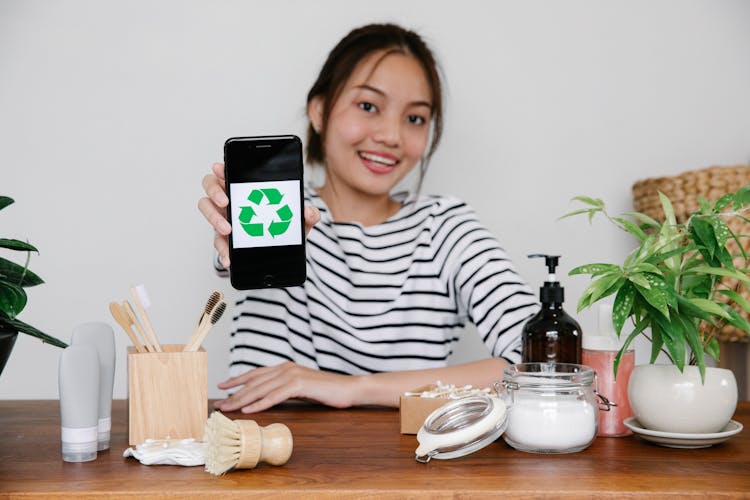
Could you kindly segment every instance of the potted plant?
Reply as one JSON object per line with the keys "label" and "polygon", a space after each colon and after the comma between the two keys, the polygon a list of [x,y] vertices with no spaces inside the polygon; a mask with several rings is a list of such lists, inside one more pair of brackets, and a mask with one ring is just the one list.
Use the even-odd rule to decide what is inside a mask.
{"label": "potted plant", "polygon": [[[614,296],[612,321],[618,335],[628,335],[615,360],[615,375],[622,356],[640,334],[651,342],[650,364],[636,366],[630,379],[628,395],[635,414],[641,424],[650,429],[669,432],[717,432],[727,424],[736,407],[737,397],[736,379],[730,370],[706,367],[706,355],[719,360],[719,342],[711,333],[726,323],[750,333],[750,324],[735,307],[750,313],[750,304],[737,290],[726,285],[725,278],[744,284],[750,283],[747,269],[735,265],[735,257],[747,262],[747,256],[740,240],[743,236],[734,233],[725,221],[733,217],[744,218],[743,213],[750,208],[750,185],[723,196],[713,203],[699,196],[699,209],[692,213],[684,224],[678,224],[671,201],[660,191],[659,196],[665,219],[661,222],[638,212],[630,212],[614,218],[607,212],[603,200],[582,196],[573,198],[585,206],[562,217],[586,214],[591,219],[599,214],[638,239],[638,244],[621,265],[606,263],[592,263],[571,269],[569,275],[588,274],[593,279],[578,301],[578,312],[607,297]],[[671,364],[655,365],[660,353],[664,353]],[[728,247],[730,241],[736,241],[737,254],[733,255]]]}
{"label": "potted plant", "polygon": [[[48,335],[28,324],[18,319],[17,315],[23,310],[27,303],[27,295],[24,288],[33,286],[43,283],[42,279],[28,269],[31,252],[38,252],[34,245],[15,239],[0,238],[0,248],[27,253],[25,264],[22,266],[4,258],[0,257],[0,374],[4,367],[15,343],[19,331],[38,338],[43,342],[64,348],[68,345],[57,338]],[[13,203],[13,199],[0,195],[0,210]]]}

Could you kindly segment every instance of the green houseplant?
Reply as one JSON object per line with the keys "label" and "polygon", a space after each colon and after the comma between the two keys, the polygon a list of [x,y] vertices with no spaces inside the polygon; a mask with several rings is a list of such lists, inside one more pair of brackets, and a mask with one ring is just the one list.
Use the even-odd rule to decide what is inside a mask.
{"label": "green houseplant", "polygon": [[[66,343],[41,331],[17,318],[18,314],[24,309],[27,303],[27,295],[24,289],[44,282],[41,278],[28,269],[28,265],[31,252],[38,252],[32,244],[15,239],[0,238],[0,247],[13,251],[26,252],[26,263],[22,266],[0,256],[0,373],[2,370],[15,342],[17,333],[21,332],[38,338],[43,342],[62,348],[67,347]],[[0,210],[13,203],[13,199],[0,195]]]}
{"label": "green houseplant", "polygon": [[[735,234],[725,222],[729,218],[738,217],[749,222],[743,214],[750,208],[750,186],[746,186],[733,193],[726,194],[713,203],[700,196],[699,209],[692,213],[684,224],[678,224],[671,201],[664,194],[658,193],[665,217],[662,223],[639,212],[629,212],[618,217],[608,214],[603,200],[582,196],[573,198],[585,206],[562,217],[587,214],[591,221],[596,215],[603,215],[616,226],[634,236],[639,241],[634,250],[627,255],[622,264],[592,263],[573,268],[569,275],[590,275],[592,281],[582,294],[578,303],[578,312],[607,297],[614,296],[612,321],[618,335],[628,335],[615,360],[615,374],[621,358],[636,337],[643,334],[651,343],[650,364],[654,364],[662,351],[680,373],[695,364],[702,385],[706,382],[706,356],[719,358],[719,342],[710,332],[726,323],[750,333],[750,324],[736,308],[750,312],[750,303],[735,289],[728,287],[722,279],[729,278],[745,284],[749,284],[748,270],[735,264],[735,259],[748,260],[741,241],[744,235]],[[666,400],[670,390],[665,388],[663,395],[653,397]],[[729,248],[732,240],[737,243],[734,256]],[[735,396],[731,412],[736,404],[736,384],[732,375]],[[632,404],[634,395],[628,393]]]}

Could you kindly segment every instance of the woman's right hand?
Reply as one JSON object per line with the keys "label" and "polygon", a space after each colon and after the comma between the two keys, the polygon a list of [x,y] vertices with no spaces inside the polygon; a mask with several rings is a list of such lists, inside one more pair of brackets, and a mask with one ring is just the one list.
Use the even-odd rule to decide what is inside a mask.
{"label": "woman's right hand", "polygon": [[[214,163],[212,167],[212,173],[207,175],[203,178],[202,185],[206,196],[201,198],[198,203],[199,210],[215,230],[214,246],[219,255],[222,265],[228,269],[230,265],[228,236],[231,232],[231,227],[226,216],[229,199],[225,191],[224,163]],[[315,206],[306,206],[304,211],[306,236],[314,225],[320,220],[320,214]]]}

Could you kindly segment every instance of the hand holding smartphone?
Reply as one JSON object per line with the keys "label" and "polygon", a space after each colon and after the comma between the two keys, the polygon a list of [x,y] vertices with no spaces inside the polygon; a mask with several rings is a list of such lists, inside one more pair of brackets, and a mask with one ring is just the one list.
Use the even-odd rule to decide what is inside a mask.
{"label": "hand holding smartphone", "polygon": [[230,281],[233,287],[239,290],[274,287],[287,287],[303,285],[306,277],[304,222],[302,146],[299,138],[293,135],[284,136],[242,137],[230,138],[225,142],[224,152],[226,192],[228,196],[227,219],[233,228],[229,236],[230,268]]}

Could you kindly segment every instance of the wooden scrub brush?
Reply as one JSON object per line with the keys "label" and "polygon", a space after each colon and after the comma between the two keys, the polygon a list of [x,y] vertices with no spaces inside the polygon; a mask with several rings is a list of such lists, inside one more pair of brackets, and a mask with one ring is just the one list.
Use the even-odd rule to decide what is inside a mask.
{"label": "wooden scrub brush", "polygon": [[263,427],[258,425],[254,420],[231,420],[218,411],[214,411],[206,422],[205,435],[204,440],[207,445],[205,467],[206,472],[216,475],[221,475],[232,469],[248,469],[253,468],[260,462],[265,462],[272,465],[283,465],[288,461],[292,453],[293,441],[289,428],[285,424],[276,423]]}

